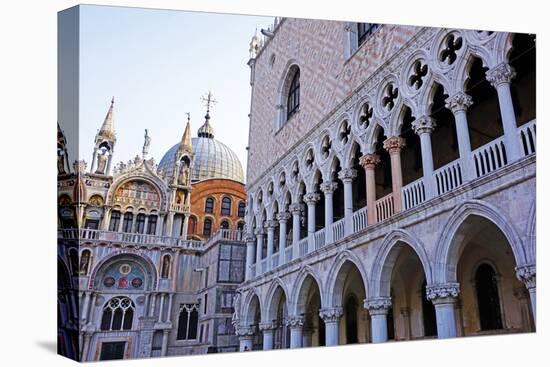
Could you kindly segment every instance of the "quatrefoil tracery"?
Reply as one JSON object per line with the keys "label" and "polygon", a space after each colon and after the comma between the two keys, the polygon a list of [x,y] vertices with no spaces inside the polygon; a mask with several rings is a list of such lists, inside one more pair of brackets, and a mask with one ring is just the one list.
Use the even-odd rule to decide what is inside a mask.
{"label": "quatrefoil tracery", "polygon": [[348,142],[350,134],[351,134],[351,127],[347,120],[341,124],[338,135],[340,140],[343,143],[341,144],[345,144]]}
{"label": "quatrefoil tracery", "polygon": [[385,108],[389,111],[391,111],[395,105],[395,102],[398,96],[398,88],[394,87],[394,84],[390,84],[386,87],[385,91],[385,95],[382,100],[382,103]]}
{"label": "quatrefoil tracery", "polygon": [[369,126],[371,119],[373,116],[373,108],[367,103],[365,103],[361,108],[359,119],[360,126],[365,129]]}
{"label": "quatrefoil tracery", "polygon": [[456,37],[456,39],[454,34],[450,34],[447,38],[445,42],[446,47],[442,50],[439,56],[441,62],[445,62],[449,65],[453,64],[457,58],[457,51],[461,49],[463,43],[461,37]]}
{"label": "quatrefoil tracery", "polygon": [[409,78],[409,86],[413,87],[417,90],[421,88],[424,82],[423,78],[427,75],[428,71],[428,66],[427,64],[423,64],[419,59],[418,61],[416,61],[413,67],[412,74]]}

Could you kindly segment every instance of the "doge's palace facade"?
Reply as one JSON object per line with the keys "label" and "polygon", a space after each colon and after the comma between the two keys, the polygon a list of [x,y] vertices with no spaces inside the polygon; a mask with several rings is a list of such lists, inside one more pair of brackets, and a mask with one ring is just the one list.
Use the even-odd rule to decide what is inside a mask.
{"label": "doge's palace facade", "polygon": [[536,311],[535,206],[536,126],[535,103],[535,38],[530,35],[497,32],[279,18],[261,37],[254,36],[250,44],[251,96],[247,186],[246,280],[239,288],[241,295],[235,316],[241,349],[266,349],[449,337],[534,331]]}

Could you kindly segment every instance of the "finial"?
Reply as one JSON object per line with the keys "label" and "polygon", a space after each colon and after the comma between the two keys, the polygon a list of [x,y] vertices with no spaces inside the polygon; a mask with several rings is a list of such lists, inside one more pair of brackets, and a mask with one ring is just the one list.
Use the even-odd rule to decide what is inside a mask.
{"label": "finial", "polygon": [[111,106],[113,106],[115,101],[115,97],[113,95],[111,101]]}
{"label": "finial", "polygon": [[190,122],[190,112],[186,112],[185,114],[187,115],[187,121]]}

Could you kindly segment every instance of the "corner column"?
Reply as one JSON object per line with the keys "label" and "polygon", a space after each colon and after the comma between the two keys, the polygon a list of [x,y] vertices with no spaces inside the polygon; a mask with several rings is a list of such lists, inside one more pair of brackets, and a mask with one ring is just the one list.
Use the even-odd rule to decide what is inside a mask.
{"label": "corner column", "polygon": [[458,93],[446,99],[445,104],[446,108],[452,111],[454,116],[457,136],[463,181],[467,182],[475,178],[475,172],[473,164],[473,159],[471,153],[471,146],[468,125],[466,111],[473,104],[472,99],[469,95],[463,92],[458,92]]}
{"label": "corner column", "polygon": [[246,280],[252,279],[251,268],[254,261],[254,247],[256,243],[255,237],[251,234],[247,234],[246,239],[246,267],[245,276]]}
{"label": "corner column", "polygon": [[269,323],[262,323],[259,325],[259,329],[263,334],[263,350],[272,350],[273,348],[273,340],[274,328],[273,324],[268,322]]}
{"label": "corner column", "polygon": [[236,331],[236,335],[238,336],[239,340],[239,351],[250,351],[252,350],[254,334],[254,329],[250,327],[239,327]]}
{"label": "corner column", "polygon": [[371,334],[373,343],[379,343],[388,341],[387,324],[387,315],[388,311],[392,304],[390,297],[381,297],[368,300],[364,300],[364,306],[368,311],[371,317]]}
{"label": "corner column", "polygon": [[301,227],[300,218],[301,214],[302,204],[294,203],[289,206],[289,208],[292,214],[293,220],[293,225],[292,229],[293,241],[292,243],[293,249],[292,259],[295,259],[299,257],[299,253],[298,244],[300,240],[300,232]]}
{"label": "corner column", "polygon": [[451,338],[457,336],[455,313],[455,303],[460,291],[458,283],[448,283],[446,284],[436,284],[427,286],[426,291],[426,297],[435,305],[438,338]]}
{"label": "corner column", "polygon": [[290,329],[290,348],[302,348],[302,332],[304,320],[303,317],[292,317],[287,320],[287,325]]}
{"label": "corner column", "polygon": [[423,116],[413,121],[412,125],[414,132],[420,137],[422,159],[423,177],[423,182],[425,190],[426,199],[434,198],[436,194],[434,174],[433,175],[434,170],[432,146],[431,141],[431,134],[436,127],[436,123],[434,119],[428,116]]}
{"label": "corner column", "polygon": [[339,344],[339,322],[340,318],[343,314],[343,309],[340,307],[336,307],[334,308],[324,308],[320,310],[319,315],[323,320],[325,324],[325,340],[326,346],[334,346]]}
{"label": "corner column", "polygon": [[380,162],[380,157],[375,154],[366,154],[360,158],[360,165],[364,168],[366,177],[366,189],[367,211],[367,220],[369,225],[376,223],[376,190],[375,169],[376,165]]}

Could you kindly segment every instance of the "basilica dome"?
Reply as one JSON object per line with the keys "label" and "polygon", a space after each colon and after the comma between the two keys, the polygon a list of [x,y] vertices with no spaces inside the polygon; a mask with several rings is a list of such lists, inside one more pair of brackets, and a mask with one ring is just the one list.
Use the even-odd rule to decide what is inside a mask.
{"label": "basilica dome", "polygon": [[[193,159],[191,177],[192,182],[216,178],[233,180],[244,184],[244,177],[242,165],[235,153],[226,145],[219,141],[214,139],[214,131],[209,121],[208,113],[205,122],[198,131],[198,137],[192,138],[192,150],[194,155]],[[178,143],[168,150],[159,163],[158,169],[164,171],[167,177],[171,178],[173,171],[177,150],[181,143]]]}

